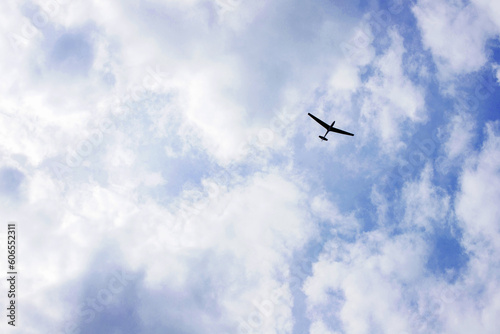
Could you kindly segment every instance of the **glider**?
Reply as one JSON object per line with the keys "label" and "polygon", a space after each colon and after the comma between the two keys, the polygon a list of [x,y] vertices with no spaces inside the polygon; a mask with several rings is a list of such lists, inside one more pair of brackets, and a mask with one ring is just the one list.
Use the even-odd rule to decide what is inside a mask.
{"label": "glider", "polygon": [[319,136],[320,139],[324,141],[327,141],[326,135],[327,135],[329,131],[334,132],[346,135],[353,136],[354,136],[354,134],[338,129],[332,126],[335,124],[335,120],[330,126],[310,113],[307,114],[327,130],[327,131],[324,136]]}

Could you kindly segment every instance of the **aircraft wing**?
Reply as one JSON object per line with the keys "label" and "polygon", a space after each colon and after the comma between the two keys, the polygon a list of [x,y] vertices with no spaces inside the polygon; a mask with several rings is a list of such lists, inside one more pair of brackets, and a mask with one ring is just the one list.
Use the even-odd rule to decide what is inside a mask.
{"label": "aircraft wing", "polygon": [[348,132],[332,127],[331,126],[330,131],[346,135],[353,136],[355,135],[353,134]]}
{"label": "aircraft wing", "polygon": [[330,125],[327,124],[310,113],[307,114],[317,122],[322,125],[325,129],[330,130]]}

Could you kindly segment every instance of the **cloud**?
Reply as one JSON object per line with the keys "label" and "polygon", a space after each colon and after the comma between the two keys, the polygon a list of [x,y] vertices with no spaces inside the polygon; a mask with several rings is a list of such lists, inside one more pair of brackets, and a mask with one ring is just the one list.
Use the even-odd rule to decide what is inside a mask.
{"label": "cloud", "polygon": [[415,286],[422,277],[422,270],[426,257],[426,246],[424,241],[416,235],[409,234],[392,237],[378,231],[364,234],[356,242],[349,244],[333,239],[313,267],[313,275],[304,283],[304,291],[307,295],[308,313],[312,321],[328,323],[329,330],[351,333],[368,333],[377,330],[392,332],[411,332],[412,325],[409,320],[412,310],[410,301],[415,291],[405,289],[407,285]]}
{"label": "cloud", "polygon": [[20,186],[22,183],[24,178],[24,174],[18,170],[14,168],[10,167],[3,167],[0,171],[0,192],[6,194],[14,194],[18,193]]}
{"label": "cloud", "polygon": [[438,1],[420,0],[412,9],[422,34],[422,38],[425,48],[430,50],[443,78],[449,78],[454,74],[464,74],[479,70],[488,61],[485,45],[487,40],[495,37],[499,30],[500,25],[492,23],[492,9],[496,8],[495,1],[473,1],[469,4],[464,1],[452,1],[442,0]]}
{"label": "cloud", "polygon": [[[85,3],[77,2],[56,4],[48,11],[44,2],[37,3],[40,7],[27,14],[28,18],[43,14],[48,17],[42,26],[31,27],[42,39],[31,38],[26,48],[21,48],[18,52],[27,58],[22,68],[36,68],[40,76],[39,85],[31,85],[32,72],[23,73],[29,85],[19,90],[33,97],[23,107],[29,114],[44,109],[42,121],[55,129],[50,137],[42,139],[54,144],[43,148],[37,146],[42,138],[26,142],[23,146],[33,146],[33,163],[37,164],[46,159],[63,153],[65,147],[55,147],[54,143],[68,142],[78,127],[85,126],[99,113],[100,117],[125,113],[132,108],[138,113],[150,108],[149,97],[153,94],[156,98],[170,101],[169,108],[180,114],[181,126],[189,130],[190,135],[182,140],[189,146],[201,147],[223,165],[242,160],[253,151],[247,147],[251,141],[262,137],[263,128],[267,128],[275,115],[286,113],[285,117],[292,119],[297,115],[301,104],[310,99],[324,75],[323,68],[332,65],[343,57],[338,47],[343,38],[334,32],[354,29],[353,19],[341,16],[337,8],[330,4],[310,4],[291,7],[283,2],[272,3],[214,2],[205,6],[199,1],[185,2],[171,1],[166,3],[152,2],[136,7],[129,3]],[[265,146],[274,149],[284,149],[284,143],[278,139],[282,133],[277,133]],[[44,52],[38,57],[32,56],[38,52],[29,48],[41,48]],[[66,100],[60,96],[76,96]],[[279,21],[284,27],[275,26]],[[276,35],[267,32],[278,31]],[[226,7],[224,14],[219,11]]]}
{"label": "cloud", "polygon": [[405,211],[404,222],[407,228],[422,228],[426,231],[431,231],[435,228],[443,227],[446,222],[446,218],[450,205],[450,200],[445,191],[434,186],[431,181],[433,174],[431,165],[427,164],[424,168],[420,176],[420,180],[413,182],[409,182],[405,184],[402,190]]}
{"label": "cloud", "polygon": [[333,233],[342,235],[345,237],[350,238],[355,237],[361,228],[359,223],[352,214],[348,215],[343,215],[337,206],[326,198],[326,195],[313,197],[311,204],[311,212],[318,217],[320,221],[324,221],[328,222],[328,229]]}
{"label": "cloud", "polygon": [[[180,321],[178,329],[200,332],[207,327],[234,331],[243,323],[271,332],[290,327],[292,323],[288,290],[285,277],[278,273],[287,271],[293,252],[301,248],[309,239],[314,227],[307,221],[306,207],[299,204],[305,202],[305,194],[300,183],[292,181],[294,177],[284,178],[276,172],[255,175],[236,185],[229,183],[218,184],[216,179],[204,180],[205,190],[187,189],[177,204],[169,208],[159,205],[150,199],[137,201],[142,191],[136,186],[120,188],[103,186],[95,182],[82,184],[62,190],[58,186],[58,181],[38,172],[25,180],[24,199],[17,208],[25,208],[24,221],[41,214],[45,217],[38,227],[30,228],[21,221],[19,225],[26,244],[25,252],[36,252],[47,261],[25,259],[22,269],[24,280],[32,286],[23,290],[28,296],[36,292],[36,297],[24,302],[27,309],[36,310],[52,298],[57,298],[49,311],[36,311],[47,319],[43,328],[63,329],[76,321],[83,333],[91,328],[106,328],[105,324],[115,306],[106,307],[104,311],[94,310],[97,318],[88,322],[83,314],[75,316],[72,310],[90,298],[95,298],[108,285],[106,280],[85,292],[80,286],[89,284],[95,265],[111,275],[110,263],[119,263],[125,271],[135,274],[135,288],[127,286],[123,292],[148,296],[146,303],[123,300],[116,312],[126,307],[141,315],[144,328],[168,328],[174,319]],[[253,301],[267,300],[276,291],[280,291],[280,300],[274,308],[274,316],[263,316],[255,307]],[[193,305],[192,316],[200,321],[192,324],[186,317],[179,318],[170,311],[172,307],[190,310]],[[114,246],[113,257],[106,264],[92,263],[94,257],[104,257],[110,246]],[[52,291],[54,286],[73,285],[75,293],[66,298],[67,290]],[[35,328],[34,317],[26,317],[24,326]],[[171,299],[171,304],[155,297],[156,291]],[[163,321],[158,321],[159,311],[169,315]],[[6,219],[21,219],[13,213]],[[220,311],[212,314],[214,302]],[[263,319],[255,320],[254,311]],[[126,164],[123,169],[138,167]],[[51,243],[57,243],[57,248],[51,247]],[[215,320],[222,315],[224,320]],[[198,298],[205,300],[201,305]]]}
{"label": "cloud", "polygon": [[339,332],[335,332],[328,330],[327,326],[321,321],[315,321],[311,326],[309,333],[312,334],[332,334],[341,333]]}
{"label": "cloud", "polygon": [[[255,175],[243,184],[216,194],[212,197],[203,197],[191,203],[179,204],[179,209],[185,205],[196,211],[186,215],[181,211],[173,212],[167,222],[158,215],[156,221],[148,217],[149,225],[138,229],[135,219],[131,217],[125,224],[119,238],[127,263],[134,267],[143,268],[145,275],[144,286],[146,290],[154,289],[181,291],[188,294],[195,291],[203,298],[216,299],[200,308],[197,318],[206,313],[216,305],[224,319],[223,323],[234,330],[245,324],[272,332],[291,325],[290,304],[281,302],[275,306],[275,313],[280,316],[264,317],[255,309],[254,302],[269,299],[273,291],[282,291],[283,298],[289,294],[286,285],[277,273],[287,269],[290,256],[307,241],[312,228],[305,219],[306,213],[297,207],[296,203],[303,201],[303,194],[298,186],[274,173],[267,175]],[[131,236],[141,237],[144,243],[138,244],[131,243]],[[145,305],[144,313],[157,312],[149,305]],[[252,315],[255,311],[263,319],[252,321]],[[168,326],[169,319],[165,319],[163,326]],[[281,325],[277,319],[287,319]],[[201,326],[194,331],[203,331]],[[190,303],[188,296],[185,303]]]}
{"label": "cloud", "polygon": [[498,29],[499,27],[500,29],[500,21],[499,17],[500,11],[500,6],[498,2],[493,0],[472,0],[471,2],[478,8],[482,10],[488,15],[492,22],[494,22]]}
{"label": "cloud", "polygon": [[469,158],[461,177],[461,192],[457,198],[457,213],[467,234],[464,237],[466,246],[472,251],[477,251],[481,254],[485,251],[478,248],[483,246],[496,252],[500,249],[500,245],[497,241],[498,232],[496,226],[496,221],[500,214],[496,205],[493,204],[500,194],[497,187],[500,177],[498,173],[498,167],[500,163],[498,156],[500,142],[498,134],[498,123],[488,123],[485,129],[487,137],[484,143],[481,151],[477,157],[473,156]]}
{"label": "cloud", "polygon": [[500,65],[499,67],[496,63],[493,67],[494,72],[495,70],[496,75],[497,83],[500,83]]}
{"label": "cloud", "polygon": [[[348,29],[350,22],[330,7],[339,20],[330,18],[319,5],[299,5],[295,8],[284,4],[241,3],[231,12],[221,13],[218,4],[193,1],[148,2],[141,5],[119,2],[56,2],[49,11],[42,1],[26,12],[10,7],[15,20],[5,20],[8,29],[21,32],[25,23],[34,34],[17,48],[17,73],[3,64],[10,81],[0,87],[7,97],[3,104],[1,128],[8,138],[1,144],[1,155],[26,175],[19,187],[19,200],[4,216],[21,222],[37,221],[38,226],[22,231],[27,253],[38,254],[46,261],[25,260],[24,280],[32,285],[22,293],[37,295],[24,304],[30,311],[24,327],[34,331],[63,331],[68,324],[78,324],[83,332],[107,329],[113,311],[134,310],[152,331],[158,328],[202,332],[206,327],[233,332],[246,323],[254,327],[254,300],[263,300],[274,291],[284,291],[274,311],[281,317],[266,317],[259,326],[270,333],[292,328],[291,299],[285,276],[293,253],[307,242],[313,228],[307,221],[304,191],[292,174],[283,178],[283,171],[237,173],[225,167],[232,179],[221,181],[211,172],[244,160],[241,147],[250,135],[256,136],[280,114],[280,119],[294,119],[285,110],[300,103],[302,92],[309,98],[323,74],[323,67],[340,56],[332,29]],[[89,324],[78,312],[81,304],[107,290],[106,272],[111,264],[95,260],[115,246],[120,267],[139,276],[125,291],[149,296],[144,304],[119,297]],[[187,171],[177,190],[172,187],[176,181],[168,171],[172,163]],[[198,175],[189,174],[189,161],[182,166],[180,159],[196,156],[203,172]],[[187,310],[193,306],[191,317],[179,317],[171,309]],[[32,18],[46,15],[46,23],[33,27]],[[176,302],[166,303],[157,296],[159,291]],[[94,265],[104,267],[93,282]],[[169,315],[165,321],[153,320],[161,313]],[[174,320],[180,320],[179,328],[168,327]],[[292,128],[278,127],[286,135]],[[215,302],[219,311],[211,314]],[[271,145],[284,145],[278,139]],[[250,144],[249,152],[259,150]]]}
{"label": "cloud", "polygon": [[474,136],[475,125],[475,121],[471,115],[463,112],[457,114],[452,117],[448,127],[449,137],[445,144],[445,149],[449,159],[454,159],[463,156],[467,156],[471,153]]}
{"label": "cloud", "polygon": [[384,54],[377,58],[374,63],[374,73],[364,85],[365,93],[361,113],[365,142],[371,135],[379,138],[382,149],[388,153],[393,153],[403,146],[401,130],[402,126],[405,122],[422,122],[426,120],[426,111],[424,107],[424,92],[422,88],[414,84],[405,73],[403,66],[403,56],[406,52],[402,38],[395,29],[388,32],[392,43]]}
{"label": "cloud", "polygon": [[[378,329],[382,331],[421,332],[455,332],[460,333],[478,329],[482,332],[493,333],[498,324],[492,315],[499,310],[495,299],[498,294],[497,273],[498,234],[494,226],[498,214],[493,203],[496,197],[498,134],[498,123],[489,123],[485,129],[487,137],[479,154],[472,153],[462,162],[464,170],[460,180],[460,188],[453,206],[450,202],[450,198],[444,190],[434,184],[432,165],[427,163],[418,180],[408,182],[402,187],[402,197],[389,200],[378,190],[372,191],[372,200],[378,209],[380,222],[385,222],[389,218],[397,222],[399,218],[404,223],[393,226],[382,225],[375,230],[356,235],[354,241],[337,238],[326,243],[317,261],[313,266],[313,273],[305,282],[303,288],[307,298],[308,316],[311,320],[311,333],[321,328],[326,332],[367,333]],[[464,252],[468,256],[450,281],[449,274],[442,275],[437,271],[446,269],[449,264],[442,262],[436,269],[432,263],[439,255],[441,262],[450,256],[444,248],[453,246],[454,252]],[[449,228],[454,231],[449,237],[441,234]],[[454,254],[453,259],[460,259],[459,254]],[[437,238],[435,247],[430,241]],[[456,214],[458,224],[453,220]]]}
{"label": "cloud", "polygon": [[460,181],[460,188],[455,201],[455,210],[458,223],[463,232],[461,242],[466,251],[470,255],[467,270],[461,278],[461,283],[456,285],[450,292],[451,298],[441,317],[449,332],[465,333],[471,330],[476,330],[486,333],[494,333],[499,324],[497,318],[491,315],[499,312],[499,305],[497,301],[499,295],[498,276],[498,257],[500,248],[497,224],[500,213],[494,203],[500,197],[498,185],[500,181],[498,153],[500,149],[500,142],[498,134],[498,122],[489,122],[485,128],[486,138],[480,151],[477,155],[472,155],[465,161]]}

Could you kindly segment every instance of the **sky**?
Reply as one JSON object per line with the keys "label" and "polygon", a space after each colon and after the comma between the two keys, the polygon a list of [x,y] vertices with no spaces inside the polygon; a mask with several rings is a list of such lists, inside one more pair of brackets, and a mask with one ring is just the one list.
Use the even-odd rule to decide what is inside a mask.
{"label": "sky", "polygon": [[[0,280],[1,332],[30,334],[109,333],[230,334],[497,333],[500,326],[500,101],[500,2],[493,0],[143,0],[44,0],[1,1],[0,68],[0,197],[2,276],[7,278],[7,223],[16,224],[16,327],[8,324],[7,312],[9,281]],[[310,113],[356,135],[352,137],[329,133],[327,143],[317,138],[326,131],[306,114]]]}

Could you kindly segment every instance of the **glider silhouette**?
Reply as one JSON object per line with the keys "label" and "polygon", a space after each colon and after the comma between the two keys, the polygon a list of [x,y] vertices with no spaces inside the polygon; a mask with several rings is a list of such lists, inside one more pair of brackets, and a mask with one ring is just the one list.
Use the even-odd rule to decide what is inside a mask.
{"label": "glider silhouette", "polygon": [[354,134],[344,131],[334,127],[332,126],[335,124],[335,120],[330,126],[310,113],[307,114],[327,130],[327,131],[324,136],[319,136],[320,139],[324,141],[327,141],[326,135],[327,135],[329,131],[334,132],[346,135],[353,136],[354,136]]}

